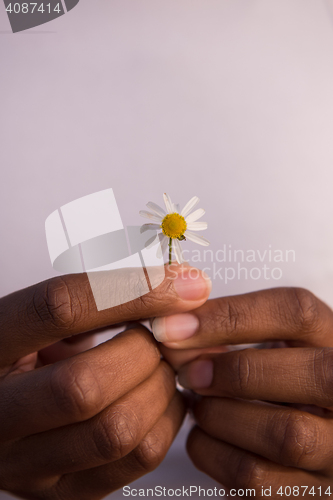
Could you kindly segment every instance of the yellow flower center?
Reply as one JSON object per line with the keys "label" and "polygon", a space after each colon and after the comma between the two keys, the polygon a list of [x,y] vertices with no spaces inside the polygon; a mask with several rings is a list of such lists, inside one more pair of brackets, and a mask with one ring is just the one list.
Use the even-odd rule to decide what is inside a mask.
{"label": "yellow flower center", "polygon": [[187,228],[187,225],[184,217],[177,213],[173,213],[171,214],[167,214],[162,221],[161,227],[163,234],[170,238],[179,238],[183,236]]}

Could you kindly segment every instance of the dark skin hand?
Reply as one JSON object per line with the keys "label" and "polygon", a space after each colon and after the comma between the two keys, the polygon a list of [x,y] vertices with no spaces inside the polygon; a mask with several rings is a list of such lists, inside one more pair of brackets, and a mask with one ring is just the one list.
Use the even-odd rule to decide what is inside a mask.
{"label": "dark skin hand", "polygon": [[[158,320],[157,336],[167,342],[161,351],[179,373],[179,383],[202,396],[194,405],[193,413],[196,423],[188,438],[187,447],[189,455],[196,466],[229,489],[254,489],[260,497],[262,488],[272,487],[272,499],[284,498],[277,494],[279,488],[291,487],[292,495],[310,499],[317,497],[321,486],[321,497],[330,498],[325,492],[329,486],[333,494],[333,414],[330,409],[333,405],[333,314],[331,309],[311,293],[303,289],[280,288],[211,300],[192,312],[196,320],[180,315],[174,315]],[[271,349],[247,349],[225,353],[227,344],[259,343],[278,340],[283,347]],[[177,342],[177,335],[184,335],[184,326],[187,320],[198,327],[192,336]]]}
{"label": "dark skin hand", "polygon": [[[149,331],[141,325],[134,326],[110,340],[90,350],[94,332],[107,326],[174,312],[184,312],[202,305],[208,297],[211,287],[205,278],[199,277],[195,287],[185,278],[189,269],[173,265],[172,278],[168,269],[163,283],[156,289],[143,297],[110,309],[97,311],[86,274],[70,275],[53,279],[14,293],[0,300],[0,488],[22,498],[38,500],[97,500],[154,469],[163,459],[182,422],[185,412],[183,400],[176,390],[174,371],[161,357],[155,341]],[[110,282],[114,287],[131,286],[132,273],[123,272],[118,283],[119,275],[110,271]]]}

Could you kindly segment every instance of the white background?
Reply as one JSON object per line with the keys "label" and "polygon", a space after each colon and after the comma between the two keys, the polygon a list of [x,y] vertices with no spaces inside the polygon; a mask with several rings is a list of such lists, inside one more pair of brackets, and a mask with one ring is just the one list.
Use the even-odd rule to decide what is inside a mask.
{"label": "white background", "polygon": [[[71,12],[47,25],[12,35],[4,6],[0,4],[0,118],[1,122],[0,179],[0,295],[5,294],[55,275],[49,260],[44,233],[44,220],[56,208],[77,198],[109,187],[113,188],[124,224],[141,224],[138,212],[150,200],[161,204],[163,191],[167,191],[175,201],[184,204],[194,195],[200,196],[209,227],[205,233],[215,252],[224,244],[243,249],[295,249],[297,262],[284,266],[282,280],[235,280],[227,285],[220,279],[214,279],[213,296],[238,293],[271,286],[295,285],[309,288],[333,306],[333,202],[332,198],[333,160],[333,29],[329,0],[82,0]],[[183,439],[179,439],[164,465],[142,482],[174,487],[178,484],[216,484],[197,473],[185,458]]]}

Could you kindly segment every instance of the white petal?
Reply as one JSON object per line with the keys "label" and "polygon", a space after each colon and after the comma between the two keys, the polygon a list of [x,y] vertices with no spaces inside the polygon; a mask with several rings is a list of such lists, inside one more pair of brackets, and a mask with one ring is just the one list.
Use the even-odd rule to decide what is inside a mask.
{"label": "white petal", "polygon": [[164,218],[166,214],[165,210],[158,205],[152,202],[148,202],[150,203],[147,203],[147,207],[153,211],[154,213],[154,214],[158,215],[163,218]]}
{"label": "white petal", "polygon": [[189,224],[187,224],[187,229],[191,230],[192,231],[199,231],[207,229],[208,225],[207,222],[193,222]]}
{"label": "white petal", "polygon": [[183,255],[181,247],[179,240],[175,239],[173,239],[173,247],[177,262],[180,264],[181,264],[186,261],[184,261]]}
{"label": "white petal", "polygon": [[187,223],[191,223],[196,221],[199,219],[205,214],[205,210],[203,209],[198,209],[190,214],[186,217],[186,221]]}
{"label": "white petal", "polygon": [[169,238],[164,235],[161,233],[160,241],[160,245],[157,252],[157,257],[159,258],[163,257],[162,256],[166,251],[168,246]]}
{"label": "white petal", "polygon": [[190,231],[185,231],[184,236],[191,241],[204,246],[208,246],[210,243],[209,241],[201,236],[199,236],[195,234]]}
{"label": "white petal", "polygon": [[199,198],[195,196],[186,204],[181,213],[182,216],[185,217],[189,214],[192,209],[196,206],[199,201]]}
{"label": "white petal", "polygon": [[167,211],[169,214],[174,212],[173,205],[173,204],[169,195],[165,193],[164,192],[163,197],[164,201]]}
{"label": "white petal", "polygon": [[148,230],[159,230],[161,228],[160,225],[156,224],[148,223],[147,224],[143,224],[140,229],[140,233],[143,233]]}
{"label": "white petal", "polygon": [[178,213],[179,215],[180,211],[180,205],[178,204],[173,203],[175,204],[173,204],[174,208],[174,212]]}
{"label": "white petal", "polygon": [[138,213],[141,215],[141,216],[157,222],[162,222],[162,218],[151,213],[147,211],[143,211],[143,210]]}

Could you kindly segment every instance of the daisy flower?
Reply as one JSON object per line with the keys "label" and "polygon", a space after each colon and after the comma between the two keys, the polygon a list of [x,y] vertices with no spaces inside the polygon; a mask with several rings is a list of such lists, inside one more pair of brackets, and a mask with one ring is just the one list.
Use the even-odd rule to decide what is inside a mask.
{"label": "daisy flower", "polygon": [[200,245],[207,246],[210,244],[208,240],[194,233],[194,231],[199,231],[207,229],[207,222],[197,222],[206,212],[202,209],[198,209],[193,212],[194,207],[198,204],[199,198],[195,196],[189,201],[180,212],[179,205],[174,204],[171,200],[170,196],[164,193],[163,197],[166,209],[165,210],[156,204],[152,202],[147,203],[147,207],[152,211],[140,211],[140,215],[155,222],[153,223],[145,224],[141,227],[141,231],[152,230],[163,230],[159,235],[163,255],[169,245],[169,264],[171,264],[172,250],[173,250],[177,261],[180,265],[184,261],[180,242],[187,239]]}

